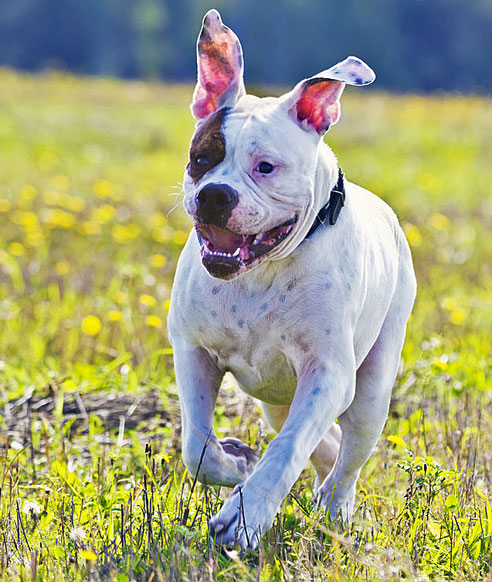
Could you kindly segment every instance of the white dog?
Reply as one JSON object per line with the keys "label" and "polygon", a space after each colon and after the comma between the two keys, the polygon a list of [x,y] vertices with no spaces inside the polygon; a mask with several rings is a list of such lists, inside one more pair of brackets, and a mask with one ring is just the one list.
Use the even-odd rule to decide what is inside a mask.
{"label": "white dog", "polygon": [[[340,97],[346,84],[363,85],[374,81],[374,71],[354,56],[302,82],[280,98],[258,98],[244,93],[242,48],[235,34],[222,23],[219,13],[213,9],[206,14],[198,41],[198,80],[191,109],[197,121],[184,182],[184,206],[196,224],[180,257],[173,290],[169,325],[182,413],[182,440],[184,465],[204,483],[236,486],[209,527],[219,543],[255,547],[261,534],[270,528],[277,510],[310,458],[317,473],[317,500],[332,516],[349,520],[353,511],[355,488],[361,468],[370,456],[384,426],[416,286],[410,251],[394,212],[377,196],[343,179],[334,155],[321,137],[340,118]],[[223,375],[229,370],[246,393],[260,400],[267,420],[278,434],[261,459],[238,439],[217,439],[213,427],[214,406]]]}

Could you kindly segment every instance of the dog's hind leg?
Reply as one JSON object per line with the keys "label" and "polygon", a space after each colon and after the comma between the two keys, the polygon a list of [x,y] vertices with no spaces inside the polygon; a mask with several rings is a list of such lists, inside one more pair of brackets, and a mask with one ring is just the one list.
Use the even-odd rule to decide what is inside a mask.
{"label": "dog's hind leg", "polygon": [[252,449],[237,439],[229,438],[218,440],[213,429],[213,417],[216,400],[223,374],[217,367],[207,352],[203,349],[181,344],[181,342],[173,342],[176,377],[182,414],[182,434],[183,460],[190,473],[203,483],[233,486],[245,480],[255,467],[258,457]]}
{"label": "dog's hind leg", "polygon": [[398,369],[405,333],[406,325],[415,295],[415,279],[411,267],[401,269],[399,283],[392,303],[377,340],[357,371],[355,397],[345,412],[338,418],[342,432],[342,436],[338,458],[333,469],[321,486],[318,493],[318,501],[329,511],[331,518],[336,518],[340,513],[344,520],[350,519],[353,509],[356,482],[363,466],[373,451],[380,436],[387,418],[392,389]]}
{"label": "dog's hind leg", "polygon": [[[338,454],[341,437],[341,430],[339,424],[333,423],[328,429],[321,441],[311,455],[310,459],[315,469],[316,475],[314,490],[316,492],[319,486],[330,472],[334,465]],[[260,403],[264,415],[270,425],[277,434],[280,431],[288,415],[290,407],[289,405],[271,405],[264,403]]]}

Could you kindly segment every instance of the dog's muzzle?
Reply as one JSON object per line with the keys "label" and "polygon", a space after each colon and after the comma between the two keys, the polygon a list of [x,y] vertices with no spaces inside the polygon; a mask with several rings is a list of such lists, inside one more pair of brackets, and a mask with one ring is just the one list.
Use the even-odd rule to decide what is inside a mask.
{"label": "dog's muzzle", "polygon": [[258,264],[264,258],[276,247],[289,236],[297,220],[297,214],[290,219],[275,227],[266,231],[255,234],[239,234],[213,224],[196,224],[195,227],[201,248],[202,263],[211,275],[223,279],[230,279]]}

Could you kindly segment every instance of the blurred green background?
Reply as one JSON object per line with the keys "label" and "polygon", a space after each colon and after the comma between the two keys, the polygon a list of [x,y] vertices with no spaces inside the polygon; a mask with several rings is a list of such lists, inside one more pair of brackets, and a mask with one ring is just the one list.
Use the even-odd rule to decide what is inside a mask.
{"label": "blurred green background", "polygon": [[[480,580],[490,578],[492,533],[491,483],[492,451],[491,357],[492,219],[492,101],[487,97],[492,81],[487,69],[492,61],[492,5],[489,0],[220,1],[160,0],[17,0],[0,6],[0,244],[0,580],[10,580],[297,580]],[[352,54],[362,57],[377,71],[377,82],[369,88],[347,88],[343,96],[341,121],[326,136],[348,178],[377,193],[396,210],[411,246],[419,286],[386,429],[358,482],[358,521],[341,537],[311,509],[312,470],[302,473],[258,556],[245,561],[214,551],[207,539],[207,518],[217,510],[218,493],[211,488],[197,489],[183,468],[180,455],[180,421],[166,321],[175,265],[192,224],[182,211],[181,182],[194,125],[189,109],[195,74],[195,42],[203,13],[213,5],[221,10],[224,19],[239,35],[245,51],[247,83],[271,94]],[[241,398],[228,380],[221,391],[215,418],[217,434],[238,437],[262,451],[273,437],[252,400]]]}
{"label": "blurred green background", "polygon": [[224,21],[238,33],[245,51],[247,83],[288,85],[326,68],[353,53],[368,62],[378,73],[378,87],[400,91],[431,91],[490,92],[492,85],[489,65],[492,60],[492,3],[488,0],[127,0],[18,0],[13,2],[2,2],[0,14],[0,64],[32,71],[58,69],[93,75],[108,75],[138,78],[160,78],[170,81],[190,81],[195,77],[194,46],[201,19],[207,10],[214,7],[221,11]]}

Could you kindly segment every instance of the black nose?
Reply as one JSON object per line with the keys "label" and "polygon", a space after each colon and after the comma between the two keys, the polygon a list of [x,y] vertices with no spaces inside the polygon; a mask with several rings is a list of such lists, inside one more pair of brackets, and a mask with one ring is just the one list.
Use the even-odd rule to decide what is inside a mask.
{"label": "black nose", "polygon": [[237,192],[232,188],[224,184],[210,183],[203,187],[196,197],[197,215],[201,222],[205,224],[213,224],[220,227],[225,227],[233,210],[238,203],[239,199]]}

